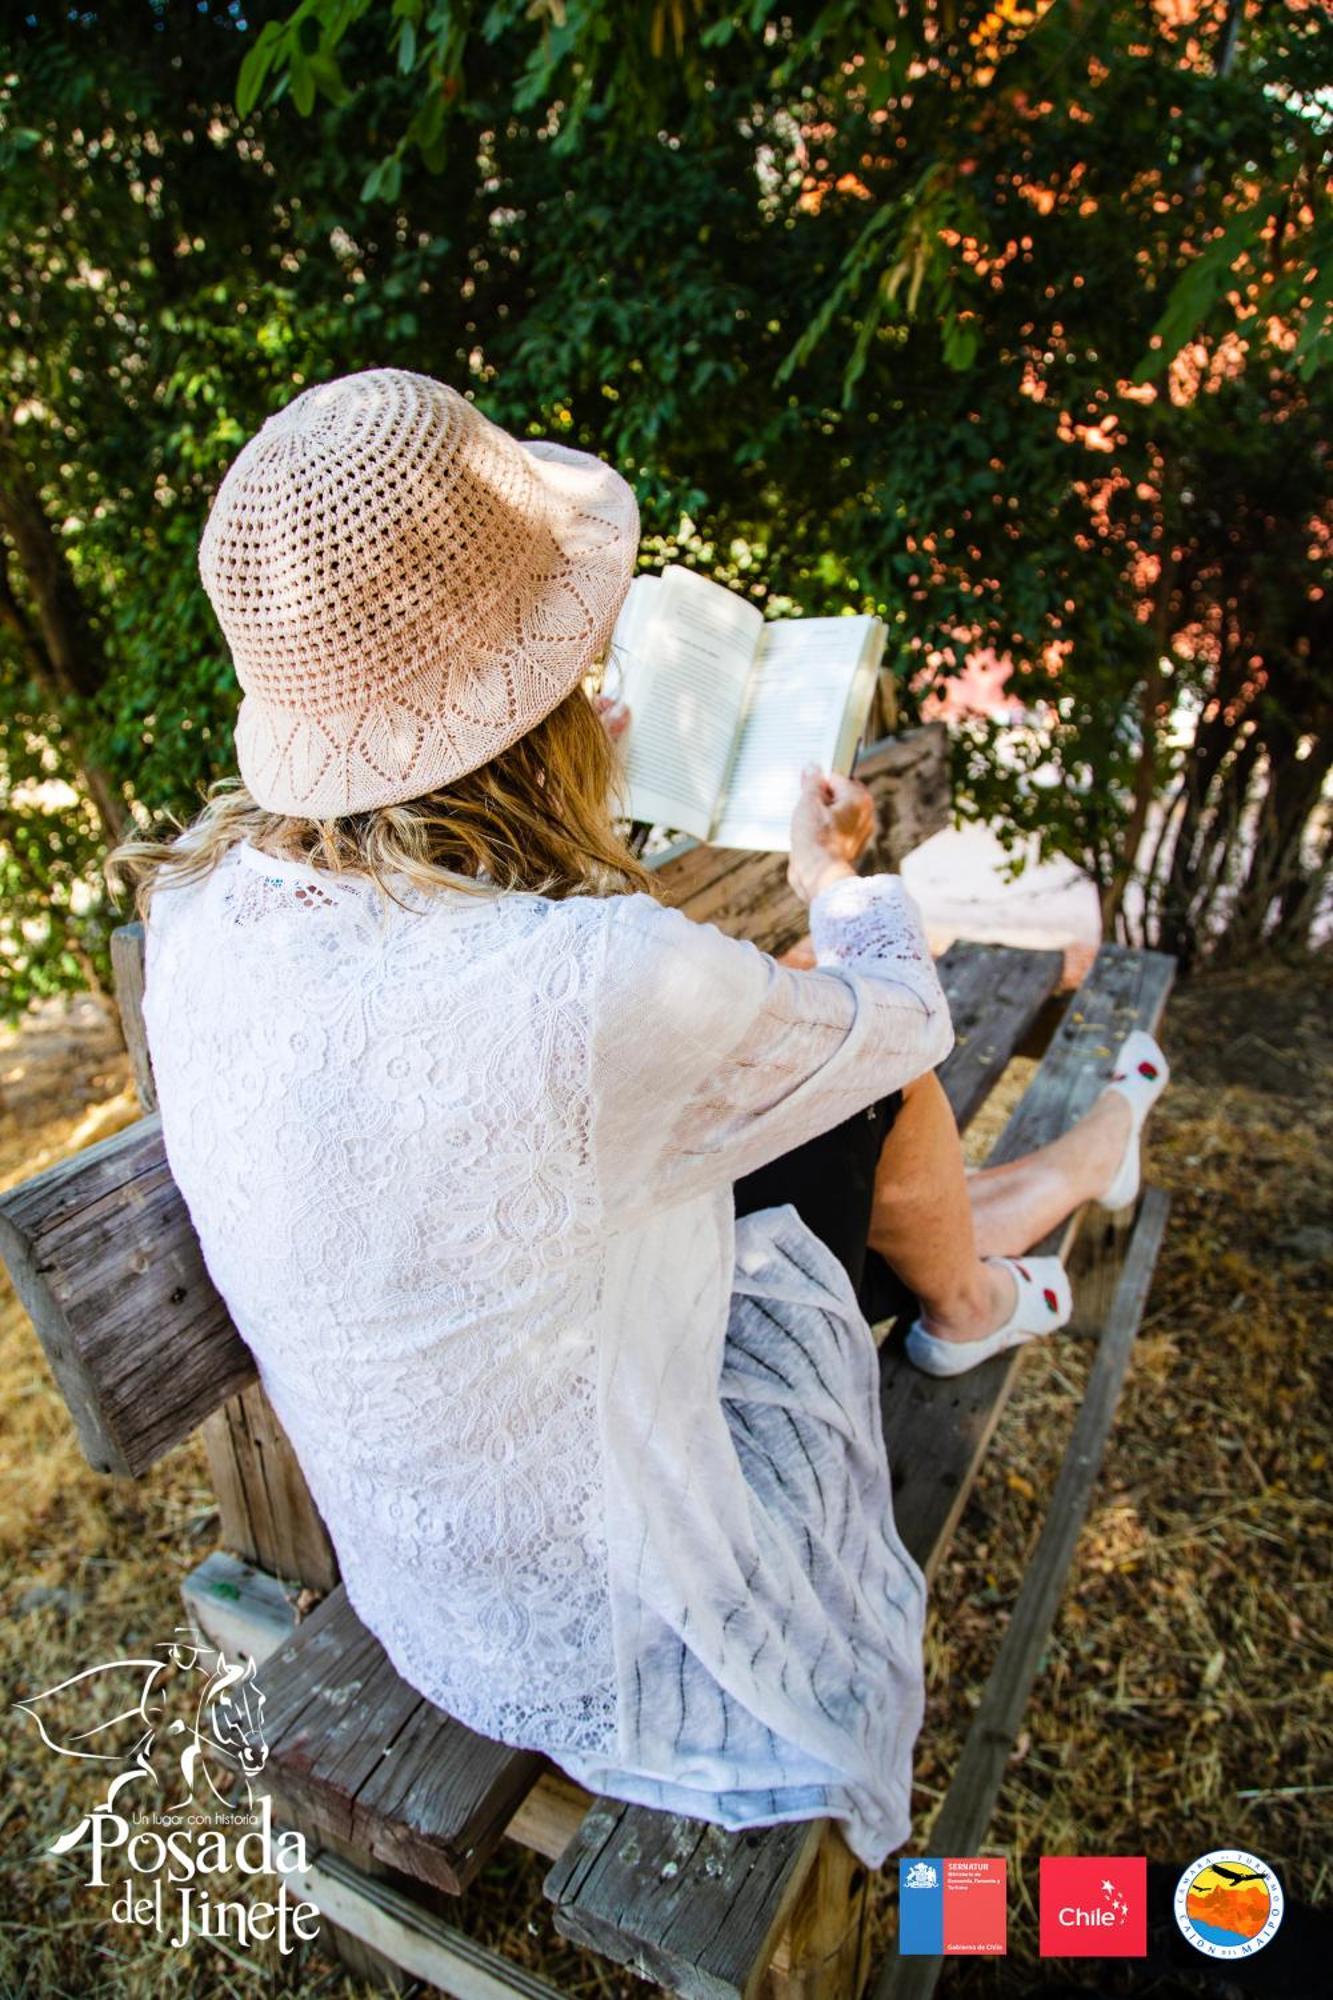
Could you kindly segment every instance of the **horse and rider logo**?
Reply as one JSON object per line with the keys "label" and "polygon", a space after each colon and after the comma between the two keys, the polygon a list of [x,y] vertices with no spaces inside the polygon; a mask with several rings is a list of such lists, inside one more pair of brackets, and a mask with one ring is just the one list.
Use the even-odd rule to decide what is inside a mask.
{"label": "horse and rider logo", "polygon": [[[126,1656],[94,1665],[13,1704],[35,1722],[44,1743],[60,1756],[85,1762],[106,1775],[104,1795],[72,1826],[52,1840],[47,1853],[65,1857],[86,1843],[89,1853],[88,1886],[118,1889],[111,1920],[162,1932],[168,1896],[176,1895],[178,1931],[167,1941],[179,1947],[200,1936],[248,1945],[271,1940],[283,1954],[318,1936],[319,1910],[315,1902],[298,1900],[309,1866],[303,1833],[272,1827],[272,1796],[254,1786],[268,1759],[255,1659],[231,1661],[190,1624],[148,1654]],[[246,1878],[246,1901],[222,1900],[209,1893],[238,1872]],[[276,1901],[262,1900],[256,1877],[279,1877]]]}
{"label": "horse and rider logo", "polygon": [[[228,1810],[235,1805],[229,1794],[238,1773],[246,1809],[253,1806],[252,1782],[267,1761],[262,1725],[263,1695],[256,1681],[256,1661],[231,1662],[193,1626],[182,1626],[150,1656],[127,1656],[91,1666],[14,1705],[35,1720],[44,1743],[57,1754],[109,1767],[107,1793],[94,1811],[123,1811],[122,1794],[132,1787],[164,1793],[181,1783],[181,1798],[154,1806],[160,1814],[178,1813],[199,1802],[200,1791]],[[77,1844],[88,1826],[86,1821],[54,1842],[51,1852],[62,1852]]]}

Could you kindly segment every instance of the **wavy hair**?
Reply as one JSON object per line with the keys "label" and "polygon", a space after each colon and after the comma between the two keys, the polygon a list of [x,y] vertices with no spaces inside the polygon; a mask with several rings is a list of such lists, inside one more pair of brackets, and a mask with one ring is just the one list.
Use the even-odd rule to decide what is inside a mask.
{"label": "wavy hair", "polygon": [[425,890],[446,887],[479,893],[519,889],[558,898],[639,890],[654,894],[653,877],[616,832],[613,814],[620,803],[621,771],[615,750],[582,682],[537,724],[487,763],[444,786],[410,800],[340,817],[316,819],[271,812],[260,805],[239,778],[221,779],[208,788],[201,813],[172,838],[132,838],[117,846],[103,864],[107,881],[117,897],[132,886],[136,913],[146,917],[156,886],[205,876],[241,840],[268,854],[342,873],[369,876],[392,901],[394,878]]}

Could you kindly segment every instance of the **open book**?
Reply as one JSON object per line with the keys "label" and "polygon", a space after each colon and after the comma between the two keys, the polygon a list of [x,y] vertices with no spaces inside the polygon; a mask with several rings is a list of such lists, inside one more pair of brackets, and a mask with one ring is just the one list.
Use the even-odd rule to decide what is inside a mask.
{"label": "open book", "polygon": [[631,585],[610,642],[608,691],[618,692],[630,705],[630,723],[622,743],[630,814],[726,847],[788,851],[791,817],[804,764],[849,774],[869,715],[887,628],[873,616],[838,616],[768,621],[745,597],[677,564],[657,576],[641,575]]}

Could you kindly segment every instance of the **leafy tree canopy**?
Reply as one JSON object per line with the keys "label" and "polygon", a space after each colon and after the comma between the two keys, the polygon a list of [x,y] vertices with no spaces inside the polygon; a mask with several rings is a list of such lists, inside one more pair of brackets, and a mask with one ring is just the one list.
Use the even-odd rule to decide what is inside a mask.
{"label": "leafy tree canopy", "polygon": [[[1093,868],[1112,916],[1189,950],[1228,908],[1237,939],[1304,935],[1327,858],[1314,808],[1329,761],[1329,128],[1320,6],[1057,0],[1053,7],[612,8],[602,4],[449,6],[409,0],[304,0],[298,9],[129,0],[48,25],[33,19],[0,30],[0,220],[8,329],[0,436],[0,968],[12,1006],[100,965],[108,914],[88,886],[99,845],[129,820],[192,811],[203,783],[229,768],[235,685],[194,568],[208,498],[239,443],[302,384],[365,365],[398,364],[446,377],[519,434],[560,436],[614,459],[640,492],[647,560],[688,559],[782,610],[878,609],[910,706],[986,649],[1011,664],[1016,692],[1048,701],[1052,729],[1026,752],[979,724],[963,736],[958,774],[969,804]],[[1165,728],[1182,702],[1208,726],[1188,751]],[[1161,794],[1171,809],[1153,860],[1142,837]],[[1227,841],[1247,813],[1263,839]]]}

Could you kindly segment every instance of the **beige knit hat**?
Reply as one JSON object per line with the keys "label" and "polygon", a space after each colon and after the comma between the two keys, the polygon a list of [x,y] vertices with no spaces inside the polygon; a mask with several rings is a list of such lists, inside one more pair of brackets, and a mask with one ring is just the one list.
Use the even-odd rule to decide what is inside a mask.
{"label": "beige knit hat", "polygon": [[257,802],[273,811],[321,819],[417,797],[487,762],[550,712],[601,656],[632,578],[640,529],[635,493],[615,470],[593,455],[550,441],[521,442],[493,423],[460,393],[427,375],[375,368],[307,389],[269,419],[241,451],[222,481],[200,542],[199,569],[244,690],[234,738],[241,776]]}

